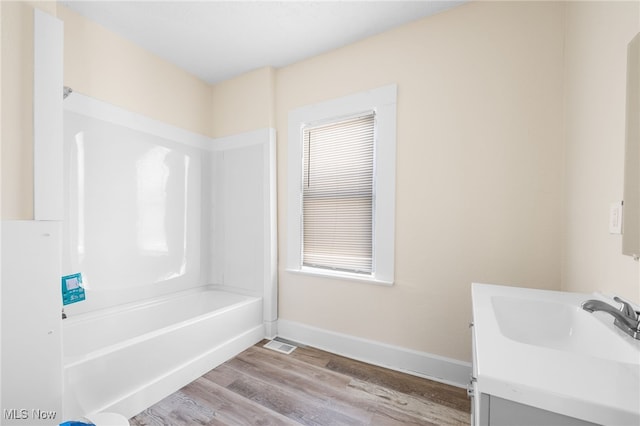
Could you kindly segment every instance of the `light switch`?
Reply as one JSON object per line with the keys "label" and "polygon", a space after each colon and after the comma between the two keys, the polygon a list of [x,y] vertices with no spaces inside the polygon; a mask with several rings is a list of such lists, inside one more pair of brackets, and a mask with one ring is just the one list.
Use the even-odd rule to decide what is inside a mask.
{"label": "light switch", "polygon": [[612,203],[610,206],[609,225],[609,234],[622,234],[622,201]]}

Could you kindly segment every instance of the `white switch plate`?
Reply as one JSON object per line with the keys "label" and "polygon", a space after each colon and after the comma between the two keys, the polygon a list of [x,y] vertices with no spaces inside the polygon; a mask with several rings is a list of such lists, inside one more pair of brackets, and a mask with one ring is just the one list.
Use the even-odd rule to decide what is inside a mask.
{"label": "white switch plate", "polygon": [[609,222],[609,234],[622,234],[622,201],[617,202],[611,203],[610,207]]}

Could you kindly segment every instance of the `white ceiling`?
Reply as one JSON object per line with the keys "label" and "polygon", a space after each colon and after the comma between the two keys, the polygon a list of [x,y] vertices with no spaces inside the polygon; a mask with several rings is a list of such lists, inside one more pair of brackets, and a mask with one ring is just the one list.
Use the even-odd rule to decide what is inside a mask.
{"label": "white ceiling", "polygon": [[468,0],[376,1],[158,1],[106,1],[62,0],[65,6],[96,22],[210,83],[215,83],[264,66],[281,67],[342,46],[463,3]]}

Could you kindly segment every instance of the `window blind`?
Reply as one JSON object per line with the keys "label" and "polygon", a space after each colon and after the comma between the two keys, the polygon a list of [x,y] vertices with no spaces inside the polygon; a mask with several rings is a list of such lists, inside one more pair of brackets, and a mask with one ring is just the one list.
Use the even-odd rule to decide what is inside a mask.
{"label": "window blind", "polygon": [[375,115],[371,113],[335,122],[303,128],[303,158],[302,223],[302,264],[307,266],[371,274],[373,267],[374,136],[375,132]]}

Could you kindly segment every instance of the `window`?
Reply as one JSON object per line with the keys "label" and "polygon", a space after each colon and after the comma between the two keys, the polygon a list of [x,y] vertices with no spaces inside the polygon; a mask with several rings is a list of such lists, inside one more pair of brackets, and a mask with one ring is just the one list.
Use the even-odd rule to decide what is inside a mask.
{"label": "window", "polygon": [[287,268],[290,271],[369,281],[388,285],[393,284],[395,195],[395,140],[396,86],[393,85],[293,110],[289,115],[289,146]]}
{"label": "window", "polygon": [[374,134],[375,114],[371,112],[363,116],[303,128],[302,249],[302,265],[307,266],[370,274],[373,269],[373,186]]}

